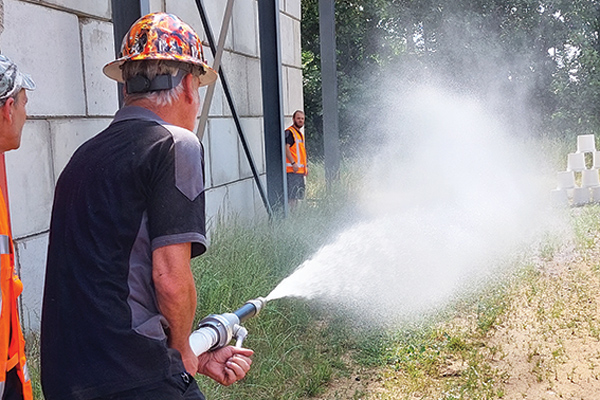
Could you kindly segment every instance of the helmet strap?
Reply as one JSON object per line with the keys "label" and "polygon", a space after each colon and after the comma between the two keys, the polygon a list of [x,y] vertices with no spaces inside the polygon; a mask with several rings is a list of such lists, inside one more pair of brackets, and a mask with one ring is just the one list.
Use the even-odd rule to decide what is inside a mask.
{"label": "helmet strap", "polygon": [[165,90],[169,90],[179,85],[183,78],[188,73],[180,69],[177,74],[174,76],[170,74],[158,75],[151,80],[142,75],[137,75],[131,78],[126,81],[126,90],[128,94],[135,94],[152,92]]}

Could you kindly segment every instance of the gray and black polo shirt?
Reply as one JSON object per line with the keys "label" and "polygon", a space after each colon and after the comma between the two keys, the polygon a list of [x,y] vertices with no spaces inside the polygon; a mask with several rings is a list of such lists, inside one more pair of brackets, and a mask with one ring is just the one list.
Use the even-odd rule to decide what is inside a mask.
{"label": "gray and black polo shirt", "polygon": [[206,250],[204,201],[203,150],[198,138],[186,129],[169,125],[147,109],[136,107],[125,107],[119,111],[108,128],[82,145],[75,153],[57,181],[51,222],[42,318],[42,384],[47,400],[91,399],[149,384],[184,370],[179,354],[166,346],[167,322],[158,310],[152,277],[152,250],[166,245],[192,242],[192,258]]}

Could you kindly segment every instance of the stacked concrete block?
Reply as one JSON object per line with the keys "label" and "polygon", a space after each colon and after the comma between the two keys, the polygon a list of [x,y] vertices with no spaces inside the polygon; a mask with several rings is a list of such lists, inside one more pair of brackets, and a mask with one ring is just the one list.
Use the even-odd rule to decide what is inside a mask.
{"label": "stacked concrete block", "polygon": [[212,186],[223,186],[240,180],[240,158],[238,150],[238,134],[233,119],[229,118],[217,118],[208,121],[207,141],[208,143],[207,149],[210,154],[211,163],[206,173],[210,173]]}
{"label": "stacked concrete block", "polygon": [[[557,188],[552,191],[555,203],[564,205],[581,206],[593,202],[600,202],[600,177],[598,168],[600,165],[600,152],[596,152],[594,135],[580,135],[577,139],[577,152],[568,154],[566,171],[558,172],[557,177],[558,183]],[[586,164],[586,155],[593,157],[592,165],[588,168]]]}
{"label": "stacked concrete block", "polygon": [[[29,116],[85,115],[86,109],[83,68],[78,17],[71,13],[46,7],[36,4],[13,0],[4,0],[5,12],[5,29],[0,40],[2,51],[17,63],[21,69],[30,74],[38,84],[36,91],[29,96],[28,110]],[[23,28],[26,20],[27,29]]]}
{"label": "stacked concrete block", "polygon": [[87,15],[107,19],[111,19],[111,0],[96,0],[92,1],[72,0],[42,0],[41,3],[45,3],[55,5],[57,8],[62,9],[73,14]]}
{"label": "stacked concrete block", "polygon": [[24,327],[31,330],[38,330],[40,325],[41,315],[41,310],[45,273],[45,267],[48,242],[48,234],[44,234],[23,238],[15,243],[15,247],[18,258],[18,262],[17,266],[19,275],[24,284],[24,288],[21,297],[21,320]]}
{"label": "stacked concrete block", "polygon": [[[247,144],[256,168],[259,174],[265,174],[264,152],[263,133],[263,119],[259,117],[254,117],[252,118],[244,118],[240,121],[242,128],[245,133]],[[248,179],[253,177],[252,171],[241,141],[238,141],[238,148],[240,171],[240,177],[243,179]]]}
{"label": "stacked concrete block", "polygon": [[294,39],[294,29],[295,21],[290,17],[286,15],[281,15],[280,20],[280,24],[281,32],[280,36],[281,54],[281,62],[285,65],[297,65],[296,45]]}
{"label": "stacked concrete block", "polygon": [[17,239],[34,235],[48,230],[54,185],[52,163],[50,128],[48,121],[40,120],[31,120],[25,124],[22,135],[21,147],[19,150],[7,152],[5,156],[7,171],[8,195],[10,206],[13,237]]}
{"label": "stacked concrete block", "polygon": [[[233,51],[238,52],[251,57],[259,57],[258,13],[257,4],[255,0],[235,0],[232,19],[232,27]],[[222,3],[227,3],[223,0],[221,0]]]}
{"label": "stacked concrete block", "polygon": [[38,329],[48,233],[55,181],[72,153],[83,141],[97,133],[107,125],[117,108],[117,85],[102,75],[101,69],[104,64],[114,58],[114,42],[112,30],[110,0],[44,0],[38,1],[0,0],[4,7],[4,30],[0,38],[1,51],[15,61],[23,71],[31,75],[37,84],[37,89],[29,94],[27,109],[29,118],[24,127],[20,149],[5,153],[9,203],[16,253],[17,269],[23,280],[22,315],[25,328]]}
{"label": "stacked concrete block", "polygon": [[80,18],[80,25],[82,42],[83,62],[85,72],[85,89],[86,97],[87,115],[92,116],[102,116],[111,115],[115,113],[118,107],[118,102],[117,87],[115,82],[105,76],[102,71],[104,65],[115,57],[115,53],[112,24],[104,21],[96,20],[89,18]]}

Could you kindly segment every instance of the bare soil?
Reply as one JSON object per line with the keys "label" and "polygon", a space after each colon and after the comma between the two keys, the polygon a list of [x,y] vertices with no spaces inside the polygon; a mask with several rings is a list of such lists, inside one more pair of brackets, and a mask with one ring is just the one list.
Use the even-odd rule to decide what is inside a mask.
{"label": "bare soil", "polygon": [[[479,395],[475,392],[465,395],[464,399],[524,399],[547,400],[556,399],[579,400],[600,400],[600,322],[598,312],[600,308],[600,253],[596,245],[593,250],[578,251],[571,246],[562,249],[551,256],[533,261],[539,274],[530,280],[519,282],[509,300],[509,306],[498,324],[482,339],[481,350],[482,358],[495,378],[495,396]],[[366,369],[355,366],[350,368],[351,374],[332,381],[324,394],[316,400],[345,399],[443,399],[460,397],[447,397],[448,380],[465,373],[469,360],[450,357],[443,360],[437,376],[423,378],[420,386],[406,379],[407,371],[397,371],[390,366],[376,369]],[[463,329],[472,329],[469,317],[450,323],[463,325]]]}

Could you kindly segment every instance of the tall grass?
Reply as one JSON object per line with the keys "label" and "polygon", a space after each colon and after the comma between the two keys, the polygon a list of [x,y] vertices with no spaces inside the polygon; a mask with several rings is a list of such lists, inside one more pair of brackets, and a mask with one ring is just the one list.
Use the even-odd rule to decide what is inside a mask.
{"label": "tall grass", "polygon": [[[242,218],[228,218],[218,223],[211,236],[211,244],[206,254],[193,261],[193,269],[198,286],[198,305],[197,316],[230,311],[242,305],[245,301],[260,296],[265,296],[284,278],[328,241],[347,222],[353,218],[347,195],[347,175],[343,173],[338,182],[325,189],[323,165],[311,165],[311,173],[308,178],[306,199],[285,220],[242,222]],[[337,334],[327,310],[299,299],[281,299],[269,303],[258,317],[250,320],[245,324],[250,333],[245,345],[255,350],[254,363],[249,375],[241,382],[225,388],[203,377],[198,378],[201,387],[209,399],[298,399],[318,393],[326,381],[343,368],[340,358],[345,351],[343,335]]]}

